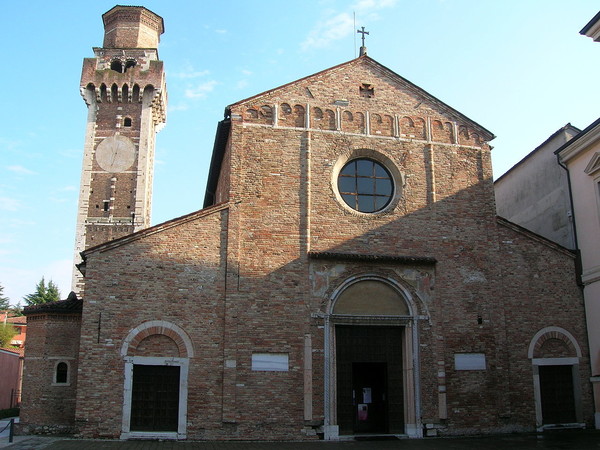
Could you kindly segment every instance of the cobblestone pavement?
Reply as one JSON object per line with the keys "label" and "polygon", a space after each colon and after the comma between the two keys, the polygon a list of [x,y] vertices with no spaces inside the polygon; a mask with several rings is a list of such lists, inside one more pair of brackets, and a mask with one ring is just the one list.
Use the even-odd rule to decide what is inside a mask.
{"label": "cobblestone pavement", "polygon": [[600,450],[600,431],[592,430],[583,431],[579,430],[539,434],[521,434],[463,438],[429,438],[416,440],[408,439],[377,440],[335,442],[316,441],[310,442],[249,442],[243,441],[231,442],[184,441],[180,442],[166,441],[127,441],[105,440],[86,440],[42,437],[34,436],[17,436],[12,444],[8,444],[7,439],[0,439],[0,447],[5,447],[11,450],[31,450],[35,449],[60,450],[94,450],[109,449],[132,450],[165,450],[169,449],[182,450],[315,450],[474,450],[527,450],[531,449],[542,450]]}

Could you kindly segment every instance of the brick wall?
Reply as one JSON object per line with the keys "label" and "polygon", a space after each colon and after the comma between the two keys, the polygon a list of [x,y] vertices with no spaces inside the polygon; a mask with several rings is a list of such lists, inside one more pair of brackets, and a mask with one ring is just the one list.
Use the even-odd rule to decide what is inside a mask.
{"label": "brick wall", "polygon": [[[223,302],[224,288],[223,270],[227,247],[227,208],[217,207],[163,226],[160,232],[143,233],[127,245],[108,251],[89,254],[86,270],[86,300],[84,305],[80,357],[81,361],[78,394],[77,423],[85,437],[120,437],[123,408],[123,385],[124,361],[121,351],[125,338],[133,328],[150,320],[163,320],[183,328],[193,341],[195,357],[190,362],[188,423],[190,436],[197,435],[201,429],[215,427],[220,418],[213,415],[221,410],[220,402],[222,367]],[[150,336],[129,356],[176,356],[170,339]],[[98,414],[98,405],[102,403],[102,414]]]}
{"label": "brick wall", "polygon": [[[28,335],[23,372],[22,402],[19,428],[23,434],[36,433],[48,434],[61,433],[70,433],[74,432],[75,404],[77,388],[78,358],[81,318],[78,314],[37,314],[28,316]],[[68,377],[66,383],[56,383],[56,365],[62,362],[68,364]]]}
{"label": "brick wall", "polygon": [[[350,279],[367,275],[392,282],[410,298],[414,309],[412,321],[418,329],[420,423],[442,434],[534,430],[536,423],[531,361],[526,354],[534,334],[544,327],[562,327],[575,337],[584,355],[580,362],[584,419],[591,418],[582,299],[572,275],[574,262],[571,254],[532,235],[496,222],[490,157],[489,132],[427,94],[365,57],[231,106],[231,132],[218,185],[219,199],[230,201],[86,252],[86,298],[83,314],[77,418],[83,437],[118,437],[122,427],[124,367],[123,341],[134,327],[151,320],[167,321],[183,329],[193,344],[188,383],[187,437],[199,439],[260,439],[315,438],[329,410],[326,401],[325,321],[339,288]],[[389,209],[380,214],[360,214],[343,205],[336,190],[336,172],[347,159],[360,156],[378,158],[392,168],[398,193]],[[268,372],[252,370],[253,353],[285,354],[289,359],[288,371]],[[141,356],[176,355],[171,338],[149,338],[138,347]],[[456,371],[456,354],[485,354],[485,370]],[[308,372],[305,356],[307,338],[312,341],[312,372]],[[333,107],[338,99],[349,107]]]}

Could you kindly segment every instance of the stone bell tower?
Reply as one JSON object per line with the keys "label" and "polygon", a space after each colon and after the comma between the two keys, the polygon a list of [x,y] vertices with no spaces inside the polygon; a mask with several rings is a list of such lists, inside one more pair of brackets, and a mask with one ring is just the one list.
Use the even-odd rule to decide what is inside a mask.
{"label": "stone bell tower", "polygon": [[[104,25],[104,40],[102,48],[93,48],[95,57],[84,59],[80,86],[80,90],[88,109],[75,243],[75,265],[81,262],[80,252],[88,248],[132,233],[150,225],[155,139],[156,134],[166,121],[167,95],[163,62],[159,60],[157,48],[164,29],[163,19],[148,9],[136,6],[116,6],[102,16]],[[83,289],[83,276],[75,269],[71,288],[81,296]]]}

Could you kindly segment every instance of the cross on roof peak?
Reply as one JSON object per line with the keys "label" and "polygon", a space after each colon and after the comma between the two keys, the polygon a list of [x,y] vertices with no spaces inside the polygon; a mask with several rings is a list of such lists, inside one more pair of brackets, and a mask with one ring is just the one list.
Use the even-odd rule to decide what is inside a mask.
{"label": "cross on roof peak", "polygon": [[360,50],[360,56],[362,56],[366,54],[365,37],[365,35],[369,35],[369,31],[365,31],[365,27],[363,25],[360,30],[357,30],[357,33],[363,35],[361,36],[362,42],[362,44]]}

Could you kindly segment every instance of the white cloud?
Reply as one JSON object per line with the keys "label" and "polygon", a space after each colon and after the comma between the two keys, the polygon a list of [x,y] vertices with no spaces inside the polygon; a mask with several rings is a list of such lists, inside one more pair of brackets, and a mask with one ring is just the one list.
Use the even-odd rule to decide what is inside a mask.
{"label": "white cloud", "polygon": [[236,87],[238,89],[242,89],[248,86],[248,84],[249,84],[247,80],[241,80],[237,82]]}
{"label": "white cloud", "polygon": [[216,29],[215,32],[219,34],[226,34],[228,31],[225,29]]}
{"label": "white cloud", "polygon": [[185,103],[180,103],[178,104],[169,104],[168,109],[169,112],[180,111],[185,111],[189,109],[189,105]]}
{"label": "white cloud", "polygon": [[382,9],[395,6],[398,0],[358,0],[352,7],[353,10],[357,12],[362,12],[375,10]]}
{"label": "white cloud", "polygon": [[13,198],[5,197],[0,197],[0,210],[11,211],[16,211],[19,209],[20,205],[19,201]]}
{"label": "white cloud", "polygon": [[4,149],[5,150],[12,151],[16,150],[21,146],[21,142],[20,141],[5,139],[7,138],[0,137],[0,150]]}
{"label": "white cloud", "polygon": [[56,204],[56,203],[60,204],[69,202],[70,200],[70,199],[62,197],[51,196],[47,199],[51,202]]}
{"label": "white cloud", "polygon": [[168,72],[166,76],[183,79],[189,79],[201,77],[208,75],[211,72],[208,70],[196,70],[191,63],[187,62],[180,71],[174,72]]}
{"label": "white cloud", "polygon": [[184,79],[191,79],[200,77],[208,75],[210,73],[207,69],[202,71],[198,71],[180,72],[172,74],[173,77]]}
{"label": "white cloud", "polygon": [[339,14],[320,22],[312,29],[306,39],[301,45],[302,49],[306,50],[310,48],[323,48],[330,44],[330,42],[341,39],[349,35],[353,30],[353,18],[351,14],[345,13],[339,13]]}
{"label": "white cloud", "polygon": [[185,97],[192,99],[197,99],[205,97],[208,93],[213,91],[215,86],[218,84],[216,80],[211,80],[200,84],[194,87],[186,89],[185,93]]}
{"label": "white cloud", "polygon": [[18,165],[12,165],[7,167],[8,170],[17,174],[22,175],[32,175],[36,173],[22,166]]}
{"label": "white cloud", "polygon": [[78,148],[76,149],[70,148],[72,149],[64,149],[59,152],[60,155],[69,158],[81,158],[82,153],[83,153],[82,149]]}
{"label": "white cloud", "polygon": [[[22,227],[35,225],[38,223],[34,220],[12,219],[9,220],[2,223],[5,225],[8,227],[13,228],[22,228]],[[20,206],[20,202],[19,204],[17,200],[17,205]]]}
{"label": "white cloud", "polygon": [[397,0],[358,0],[345,11],[341,12],[337,12],[333,10],[327,10],[324,14],[325,18],[321,20],[315,25],[301,45],[302,50],[307,50],[311,48],[322,48],[327,46],[332,42],[345,38],[354,33],[354,13],[359,21],[363,20],[367,18],[372,21],[376,21],[379,17],[376,13],[376,11],[396,6]]}

